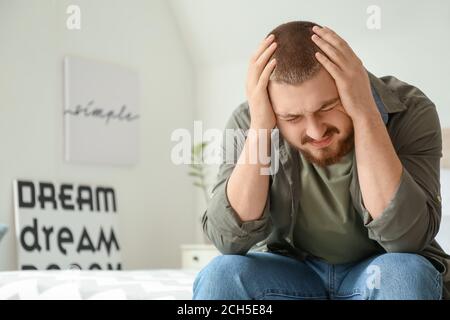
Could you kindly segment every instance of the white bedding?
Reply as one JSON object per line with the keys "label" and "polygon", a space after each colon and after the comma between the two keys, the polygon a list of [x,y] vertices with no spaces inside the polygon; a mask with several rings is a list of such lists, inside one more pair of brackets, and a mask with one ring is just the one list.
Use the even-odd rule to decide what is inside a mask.
{"label": "white bedding", "polygon": [[188,300],[192,299],[192,285],[198,270],[166,270],[112,271],[95,271],[75,270],[53,271],[22,271],[0,272],[0,299],[163,299],[168,300],[179,299]]}

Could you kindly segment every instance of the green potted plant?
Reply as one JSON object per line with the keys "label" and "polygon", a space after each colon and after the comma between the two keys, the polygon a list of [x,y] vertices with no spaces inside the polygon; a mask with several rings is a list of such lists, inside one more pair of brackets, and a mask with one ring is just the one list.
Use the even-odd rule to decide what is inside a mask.
{"label": "green potted plant", "polygon": [[[205,201],[205,205],[207,206],[209,202],[210,198],[209,186],[207,182],[208,170],[207,166],[204,162],[205,151],[209,143],[210,142],[202,142],[193,145],[191,149],[191,162],[189,166],[189,170],[188,174],[193,178],[193,185],[201,190]],[[210,240],[203,234],[203,242],[207,244],[211,244]],[[198,223],[201,223],[201,217],[200,215]]]}
{"label": "green potted plant", "polygon": [[190,169],[188,174],[194,179],[193,185],[201,189],[205,199],[205,203],[208,204],[210,198],[208,189],[207,180],[207,168],[203,160],[204,156],[204,152],[207,146],[208,146],[208,142],[202,142],[193,145],[191,151],[191,158]]}

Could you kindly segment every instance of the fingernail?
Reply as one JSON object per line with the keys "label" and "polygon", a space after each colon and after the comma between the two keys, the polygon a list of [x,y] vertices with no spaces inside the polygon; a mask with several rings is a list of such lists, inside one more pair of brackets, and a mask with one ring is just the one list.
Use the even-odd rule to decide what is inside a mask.
{"label": "fingernail", "polygon": [[268,41],[273,39],[274,37],[273,33],[272,35],[271,33],[267,38]]}
{"label": "fingernail", "polygon": [[314,31],[318,31],[321,29],[317,26],[315,26],[311,29]]}

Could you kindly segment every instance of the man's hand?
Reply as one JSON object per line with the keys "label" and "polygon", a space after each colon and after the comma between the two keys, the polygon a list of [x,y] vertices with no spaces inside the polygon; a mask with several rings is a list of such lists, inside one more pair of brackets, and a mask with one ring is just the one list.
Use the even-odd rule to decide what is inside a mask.
{"label": "man's hand", "polygon": [[368,75],[361,61],[345,41],[329,28],[314,27],[313,30],[316,34],[312,36],[312,40],[319,46],[325,54],[316,53],[316,57],[319,61],[335,80],[343,106],[353,121],[355,145],[355,150],[359,182],[362,194],[363,204],[373,219],[378,219],[383,213],[394,198],[396,191],[399,187],[403,170],[402,164],[397,155],[385,125],[381,118],[371,91]]}
{"label": "man's hand", "polygon": [[273,129],[276,124],[276,118],[271,105],[267,89],[270,76],[276,65],[275,59],[273,59],[268,63],[269,60],[276,48],[276,42],[274,42],[274,36],[270,35],[261,43],[258,49],[253,55],[250,61],[248,71],[246,88],[246,92],[250,110],[251,122],[250,127],[254,129]]}
{"label": "man's hand", "polygon": [[343,105],[346,111],[353,121],[357,120],[361,117],[372,116],[379,116],[375,101],[372,95],[368,74],[361,61],[346,42],[332,30],[326,27],[322,28],[316,26],[312,28],[315,33],[311,38],[326,55],[325,56],[319,52],[316,53],[316,58],[330,74],[334,79]]}

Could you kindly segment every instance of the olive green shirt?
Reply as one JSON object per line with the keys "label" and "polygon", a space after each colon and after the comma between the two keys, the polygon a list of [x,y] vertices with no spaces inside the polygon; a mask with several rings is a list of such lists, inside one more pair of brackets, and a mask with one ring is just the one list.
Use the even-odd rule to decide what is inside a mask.
{"label": "olive green shirt", "polygon": [[302,168],[300,172],[300,197],[293,237],[295,246],[314,256],[333,264],[337,264],[355,262],[382,252],[381,248],[376,241],[371,240],[360,216],[353,207],[349,190],[352,176],[354,149],[336,163],[323,167],[310,162],[300,153]]}
{"label": "olive green shirt", "polygon": [[[443,296],[450,299],[450,256],[444,252],[435,239],[439,229],[441,217],[440,178],[440,159],[442,155],[442,144],[440,122],[434,103],[419,89],[392,76],[379,78],[368,72],[374,98],[395,150],[403,166],[399,186],[392,200],[379,217],[374,221],[364,205],[358,180],[356,160],[353,164],[349,192],[353,206],[360,217],[369,239],[377,242],[384,252],[405,252],[423,255],[443,274],[444,284]],[[262,216],[257,220],[243,222],[228,201],[226,190],[227,184],[244,146],[246,138],[245,133],[250,127],[249,104],[245,102],[234,111],[227,123],[226,128],[237,131],[232,144],[225,143],[229,130],[225,130],[223,148],[224,161],[220,166],[216,181],[212,189],[212,195],[202,219],[203,230],[207,236],[223,254],[245,254],[250,250],[267,251],[293,257],[301,261],[311,254],[294,244],[293,238],[300,198],[300,174],[302,167],[298,151],[279,135],[279,159],[273,162],[280,165],[270,176],[270,189]]]}

